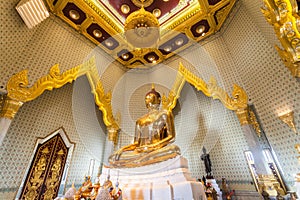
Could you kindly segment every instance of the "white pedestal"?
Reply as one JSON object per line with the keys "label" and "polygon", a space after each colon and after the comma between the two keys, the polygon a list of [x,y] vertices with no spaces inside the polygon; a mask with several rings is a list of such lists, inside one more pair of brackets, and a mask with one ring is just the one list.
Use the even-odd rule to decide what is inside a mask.
{"label": "white pedestal", "polygon": [[298,197],[299,200],[300,198],[300,182],[295,182],[296,192],[296,193]]}
{"label": "white pedestal", "polygon": [[206,196],[202,184],[191,177],[188,168],[188,164],[186,159],[180,156],[174,158],[163,162],[134,168],[111,168],[103,167],[101,176],[100,177],[100,184],[102,185],[106,180],[108,175],[110,175],[110,180],[115,184],[118,178],[119,186],[123,192],[123,199],[150,200],[198,200],[206,200]]}

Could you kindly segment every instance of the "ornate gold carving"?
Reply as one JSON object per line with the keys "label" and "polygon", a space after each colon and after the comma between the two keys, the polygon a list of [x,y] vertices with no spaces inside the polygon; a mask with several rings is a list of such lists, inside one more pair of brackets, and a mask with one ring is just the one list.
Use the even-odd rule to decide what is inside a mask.
{"label": "ornate gold carving", "polygon": [[229,12],[231,8],[228,6],[226,6],[220,10],[218,10],[216,14],[215,15],[215,16],[217,20],[217,22],[220,22],[222,20],[226,20],[224,18],[224,14],[226,16],[228,12]]}
{"label": "ornate gold carving", "polygon": [[112,143],[117,144],[118,140],[118,131],[119,131],[118,127],[117,127],[109,126],[111,127],[107,127],[108,139],[108,140],[114,142]]}
{"label": "ornate gold carving", "polygon": [[42,184],[44,180],[43,177],[45,176],[45,172],[47,163],[47,157],[49,157],[49,155],[46,155],[50,153],[50,152],[48,148],[48,146],[41,151],[41,155],[35,166],[30,179],[27,183],[26,193],[24,195],[25,200],[29,200],[38,198],[39,192],[38,194],[39,189]]}
{"label": "ornate gold carving", "polygon": [[108,139],[116,144],[117,142],[119,127],[119,126],[115,119],[114,118],[112,111],[111,102],[111,92],[105,94],[104,89],[101,82],[99,81],[98,81],[95,92],[95,102],[98,106],[100,111],[101,110],[103,114],[103,120],[106,126],[107,126],[108,134]]}
{"label": "ornate gold carving", "polygon": [[[167,98],[164,94],[162,97],[162,107],[170,112],[171,112],[174,107],[176,106],[177,100],[180,96],[180,93],[185,82],[185,79],[180,72],[178,72],[172,88],[169,93],[168,97]],[[182,65],[181,62],[180,65]]]}
{"label": "ornate gold carving", "polygon": [[[184,12],[181,16],[175,17],[177,18],[173,21],[167,24],[162,27],[162,34],[164,34],[168,32],[169,30],[173,30],[174,29],[180,25],[187,21],[192,17],[198,14],[199,13],[201,13],[202,9],[198,6],[194,6],[189,12],[185,13]],[[193,23],[195,22],[193,21],[188,21]]]}
{"label": "ornate gold carving", "polygon": [[[115,54],[125,48],[132,49],[131,45],[128,46],[128,42],[122,33],[124,33],[124,17],[116,11],[115,13],[113,6],[106,2],[105,3],[94,0],[72,1],[74,0],[59,0],[53,5],[54,0],[47,0],[48,5],[53,13],[96,44],[99,45],[99,41],[89,34],[88,34],[87,29],[92,23],[96,23],[103,28],[106,32],[117,40],[120,45],[115,48],[116,49],[111,50],[103,46],[103,50],[114,56],[117,61],[130,68],[135,68],[143,66],[141,65],[132,65],[135,61],[139,60],[142,64],[146,64],[147,67],[150,66],[148,60],[144,59],[138,59],[139,55],[132,52],[134,58],[124,61]],[[177,6],[170,13],[160,17],[159,20],[161,26],[160,33],[161,37],[157,44],[158,47],[163,44],[171,38],[177,33],[181,32],[194,39],[200,41],[220,29],[222,25],[236,1],[237,0],[228,0],[220,1],[218,4],[209,6],[207,0],[190,1],[180,0]],[[73,3],[85,13],[87,17],[82,24],[77,25],[64,15],[62,11],[68,3]],[[191,26],[202,19],[207,20],[211,29],[205,33],[205,37],[194,37],[191,31]],[[174,52],[164,55],[157,49],[154,51],[159,57],[155,63],[159,63],[163,60],[175,55]],[[228,8],[228,12],[225,11],[223,16],[219,15],[217,24],[214,13],[224,7]],[[148,3],[150,4],[153,0],[147,0],[143,2],[145,8]],[[181,50],[188,47],[193,44],[189,42],[181,48]],[[138,5],[142,4],[140,0],[134,0]],[[175,32],[169,30],[175,30]]]}
{"label": "ornate gold carving", "polygon": [[137,0],[131,0],[133,4],[137,6],[138,7],[143,7],[141,6],[146,7],[147,7],[151,5],[152,4],[154,0],[143,0],[145,1]]}
{"label": "ornate gold carving", "polygon": [[58,156],[54,162],[52,167],[51,168],[51,176],[50,178],[46,180],[46,191],[44,195],[44,199],[47,200],[51,200],[55,198],[56,191],[55,190],[59,184],[60,182],[61,169],[62,161],[60,156],[62,155],[60,154],[64,154],[63,150],[60,150],[59,154],[58,152]]}
{"label": "ornate gold carving", "polygon": [[42,77],[35,82],[32,87],[28,87],[28,80],[27,75],[28,71],[24,70],[12,76],[9,80],[7,84],[8,98],[5,102],[2,116],[12,119],[17,111],[22,105],[25,102],[33,100],[42,94],[46,90],[51,90],[54,88],[59,88],[66,84],[66,83],[70,83],[75,80],[82,75],[86,75],[88,79],[93,95],[94,93],[95,102],[103,113],[103,120],[106,126],[111,129],[115,129],[116,133],[119,129],[119,126],[115,120],[113,116],[111,105],[111,94],[110,92],[106,94],[102,85],[96,66],[95,61],[95,57],[92,57],[91,59],[84,63],[71,69],[64,72],[65,73],[60,73],[59,66],[55,65],[51,68],[48,75]]}
{"label": "ornate gold carving", "polygon": [[251,110],[249,110],[249,119],[250,123],[253,127],[255,131],[256,132],[258,137],[261,137],[261,132],[260,125],[257,120],[255,113]]}
{"label": "ornate gold carving", "polygon": [[4,104],[4,101],[6,97],[6,94],[1,94],[0,92],[0,116],[1,116]]}
{"label": "ornate gold carving", "polygon": [[[109,13],[108,13],[107,9],[100,4],[95,5],[94,1],[92,0],[84,0],[85,3],[95,12],[96,12],[101,19],[99,22],[101,22],[105,21],[108,25],[114,29],[114,31],[108,30],[108,31],[111,35],[115,30],[115,34],[118,33],[122,33],[123,31],[121,24]],[[92,17],[93,15],[93,13],[89,12],[88,12]],[[77,2],[81,5],[80,1]],[[102,24],[100,23],[99,23],[100,25]]]}
{"label": "ornate gold carving", "polygon": [[79,70],[81,66],[78,66],[67,71],[61,74],[58,65],[54,65],[54,66],[50,68],[49,74],[37,80],[32,87],[28,87],[28,80],[27,76],[28,70],[24,70],[12,76],[9,80],[7,84],[8,97],[19,101],[24,102],[30,101],[36,98],[42,94],[46,90],[51,90],[54,88],[59,88],[67,83],[71,82],[76,79]]}
{"label": "ornate gold carving", "polygon": [[23,104],[23,102],[9,98],[10,97],[7,97],[4,99],[2,111],[0,108],[0,117],[4,117],[9,119],[13,119],[15,115],[19,109]]}
{"label": "ornate gold carving", "polygon": [[300,59],[300,34],[298,28],[297,21],[299,21],[298,8],[296,1],[284,0],[264,0],[264,8],[261,8],[261,12],[263,13],[266,19],[274,28],[276,34],[284,49],[283,50],[276,46],[275,47],[279,53],[279,54],[287,68],[291,71],[291,74],[295,77],[300,77],[300,63],[299,65]]}
{"label": "ornate gold carving", "polygon": [[184,76],[185,80],[191,84],[198,90],[202,91],[206,96],[211,97],[214,99],[218,99],[223,103],[225,107],[231,110],[245,109],[247,106],[248,98],[246,93],[242,88],[235,84],[234,85],[233,87],[232,98],[221,88],[218,86],[216,81],[212,76],[210,80],[208,84],[207,84],[200,78],[195,75],[186,68],[181,64],[180,64],[179,68],[179,72]]}
{"label": "ornate gold carving", "polygon": [[55,160],[50,170],[50,178],[48,175],[46,182],[46,190],[44,194],[44,199],[46,200],[50,200],[54,199],[57,192],[57,188],[58,188],[60,182],[60,178],[62,173],[63,168],[62,168],[65,158],[66,160],[66,155],[65,151],[67,152],[67,149],[63,150],[64,149],[60,149],[57,153],[55,159]]}
{"label": "ornate gold carving", "polygon": [[221,88],[217,85],[215,78],[211,77],[208,84],[205,83],[205,81],[195,75],[186,68],[180,63],[179,67],[179,71],[185,79],[185,80],[191,84],[198,90],[202,91],[206,96],[211,97],[214,99],[218,99],[222,102],[224,106],[230,110],[234,110],[236,113],[240,121],[241,125],[248,124],[249,124],[248,102],[248,97],[246,93],[242,88],[235,84],[233,86],[232,98]]}
{"label": "ornate gold carving", "polygon": [[291,128],[296,135],[297,133],[296,126],[294,122],[294,112],[292,111],[289,112],[279,116],[280,121],[281,120],[289,126],[289,128]]}

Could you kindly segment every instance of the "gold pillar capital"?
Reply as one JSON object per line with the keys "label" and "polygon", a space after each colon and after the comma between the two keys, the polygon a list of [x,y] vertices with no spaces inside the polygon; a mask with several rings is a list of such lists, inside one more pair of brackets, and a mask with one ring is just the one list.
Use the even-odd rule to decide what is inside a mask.
{"label": "gold pillar capital", "polygon": [[113,142],[115,146],[117,144],[118,140],[118,134],[119,130],[118,126],[111,125],[113,126],[108,126],[107,128],[108,140]]}
{"label": "gold pillar capital", "polygon": [[[295,179],[296,182],[300,182],[300,173],[297,173]],[[298,153],[300,154],[300,144],[296,144],[295,147]],[[297,157],[299,164],[300,162],[300,156]]]}
{"label": "gold pillar capital", "polygon": [[235,112],[240,122],[241,126],[246,125],[251,125],[256,133],[258,137],[261,137],[261,130],[260,125],[256,116],[253,110],[252,109],[254,108],[250,108],[248,104],[246,107],[242,108],[238,108]]}
{"label": "gold pillar capital", "polygon": [[9,119],[13,119],[15,115],[18,111],[19,109],[23,104],[23,102],[9,98],[10,97],[5,96],[3,99],[3,101],[2,106],[3,104],[2,111],[0,108],[0,117],[8,118]]}
{"label": "gold pillar capital", "polygon": [[1,94],[0,92],[0,113],[2,113],[4,102],[5,97],[6,99],[6,94]]}
{"label": "gold pillar capital", "polygon": [[241,125],[245,125],[250,124],[249,111],[248,105],[246,108],[239,108],[236,110],[235,111],[236,114],[239,120]]}

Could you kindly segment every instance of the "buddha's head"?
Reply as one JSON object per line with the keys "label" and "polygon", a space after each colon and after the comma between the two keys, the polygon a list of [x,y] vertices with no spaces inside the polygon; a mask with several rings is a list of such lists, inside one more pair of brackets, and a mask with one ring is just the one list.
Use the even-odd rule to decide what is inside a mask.
{"label": "buddha's head", "polygon": [[147,109],[158,109],[159,106],[161,102],[161,97],[159,93],[155,90],[154,86],[153,85],[151,91],[148,92],[145,97],[145,102]]}

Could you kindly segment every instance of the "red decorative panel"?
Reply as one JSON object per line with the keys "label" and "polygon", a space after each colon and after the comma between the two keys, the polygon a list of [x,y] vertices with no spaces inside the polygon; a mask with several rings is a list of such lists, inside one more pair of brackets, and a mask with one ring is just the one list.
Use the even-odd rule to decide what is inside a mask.
{"label": "red decorative panel", "polygon": [[[108,0],[110,5],[122,16],[125,18],[133,12],[141,8],[137,6],[133,3],[133,1],[131,0]],[[151,12],[155,9],[160,9],[161,13],[160,17],[161,16],[165,16],[164,15],[169,12],[178,5],[179,1],[180,0],[171,0],[167,1],[159,0],[153,0],[153,2],[148,6],[144,9],[150,12]],[[127,14],[122,13],[121,8],[121,7],[124,3],[125,4],[129,6],[130,10],[131,11]],[[136,0],[137,2],[141,2],[142,1]],[[147,2],[146,0],[144,1]]]}

